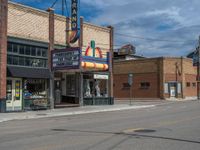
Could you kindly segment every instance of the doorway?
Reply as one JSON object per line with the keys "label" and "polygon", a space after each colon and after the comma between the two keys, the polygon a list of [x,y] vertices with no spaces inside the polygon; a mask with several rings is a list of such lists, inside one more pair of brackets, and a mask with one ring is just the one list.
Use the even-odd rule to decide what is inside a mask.
{"label": "doorway", "polygon": [[22,79],[18,78],[8,78],[7,81],[7,96],[6,107],[6,111],[21,111],[22,109]]}
{"label": "doorway", "polygon": [[170,97],[176,97],[177,95],[177,83],[170,83]]}

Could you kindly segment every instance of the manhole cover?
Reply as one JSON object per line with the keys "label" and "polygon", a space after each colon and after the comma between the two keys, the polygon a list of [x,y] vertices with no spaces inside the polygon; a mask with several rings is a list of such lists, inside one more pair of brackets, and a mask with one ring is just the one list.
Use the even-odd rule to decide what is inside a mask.
{"label": "manhole cover", "polygon": [[133,132],[140,133],[149,133],[156,132],[156,130],[148,129],[138,129],[140,130],[136,130]]}

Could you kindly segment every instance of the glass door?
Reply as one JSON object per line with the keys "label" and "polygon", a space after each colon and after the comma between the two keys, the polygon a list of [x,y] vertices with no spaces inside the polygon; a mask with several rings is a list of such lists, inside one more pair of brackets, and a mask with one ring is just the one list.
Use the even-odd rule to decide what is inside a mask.
{"label": "glass door", "polygon": [[6,111],[18,111],[22,110],[22,80],[17,78],[8,78],[7,81],[7,98],[6,107]]}

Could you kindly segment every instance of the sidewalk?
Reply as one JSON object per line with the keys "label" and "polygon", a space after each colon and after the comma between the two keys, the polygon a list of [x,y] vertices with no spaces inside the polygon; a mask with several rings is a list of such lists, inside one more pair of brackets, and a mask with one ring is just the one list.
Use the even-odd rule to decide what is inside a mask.
{"label": "sidewalk", "polygon": [[53,117],[60,116],[67,116],[72,115],[85,114],[101,112],[107,112],[125,110],[135,109],[139,109],[146,108],[155,107],[155,105],[151,104],[147,105],[139,104],[140,105],[135,104],[131,105],[125,104],[114,104],[116,105],[102,106],[90,106],[78,107],[59,109],[48,110],[32,111],[23,112],[11,113],[0,113],[0,122],[15,120],[19,120],[30,119]]}

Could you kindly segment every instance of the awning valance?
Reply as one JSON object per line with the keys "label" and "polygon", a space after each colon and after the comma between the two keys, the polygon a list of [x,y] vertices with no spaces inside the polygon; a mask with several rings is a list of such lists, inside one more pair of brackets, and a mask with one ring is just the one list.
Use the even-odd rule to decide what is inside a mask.
{"label": "awning valance", "polygon": [[7,69],[7,76],[12,77],[30,78],[37,78],[46,79],[50,78],[50,73],[49,69],[37,68],[30,68],[24,67],[12,66],[8,66]]}

